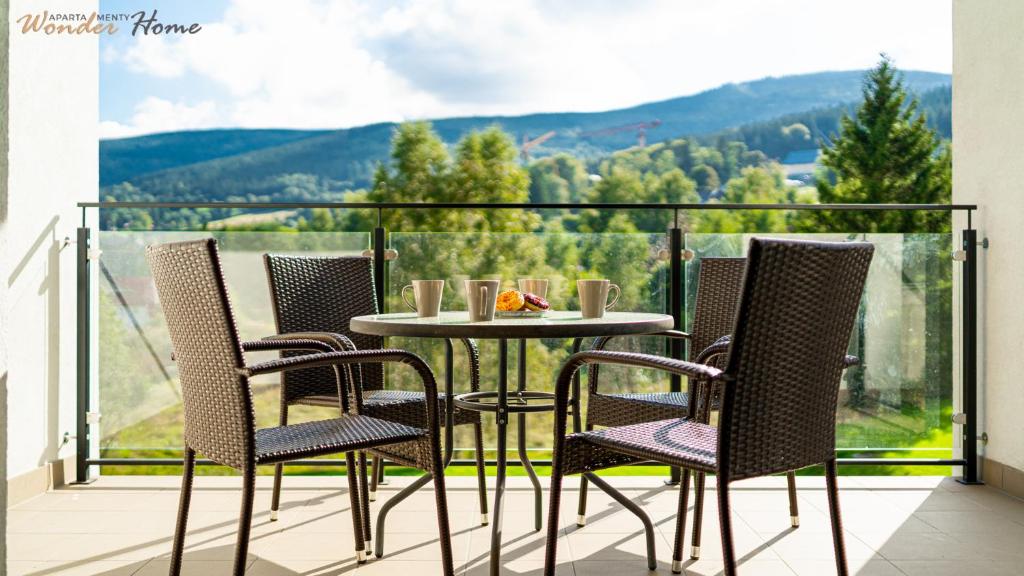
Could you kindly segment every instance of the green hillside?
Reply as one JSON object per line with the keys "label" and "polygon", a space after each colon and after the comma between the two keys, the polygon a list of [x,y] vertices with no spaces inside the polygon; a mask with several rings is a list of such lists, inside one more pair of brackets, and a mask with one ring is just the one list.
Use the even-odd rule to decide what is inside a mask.
{"label": "green hillside", "polygon": [[[377,163],[386,160],[394,124],[386,123],[339,130],[307,131],[241,129],[180,132],[100,142],[101,197],[118,199],[194,201],[251,200],[299,201],[341,199],[344,192],[368,186]],[[533,151],[537,157],[565,151],[578,157],[594,159],[636,144],[636,134],[628,131],[601,137],[586,136],[584,132],[657,119],[662,124],[648,132],[648,142],[665,141],[682,136],[703,135],[812,110],[832,108],[859,99],[863,70],[779,77],[723,86],[691,96],[650,103],[626,109],[589,113],[551,113],[509,117],[471,117],[433,120],[434,129],[449,146],[467,132],[496,124],[519,139],[554,131],[557,135]],[[949,75],[912,71],[904,73],[908,89],[920,93],[951,83]]]}

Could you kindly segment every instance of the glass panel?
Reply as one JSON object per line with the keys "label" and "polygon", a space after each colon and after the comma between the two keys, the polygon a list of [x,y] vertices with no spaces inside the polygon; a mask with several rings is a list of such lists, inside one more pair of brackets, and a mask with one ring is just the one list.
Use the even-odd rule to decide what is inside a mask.
{"label": "glass panel", "polygon": [[[623,293],[614,310],[664,312],[667,293],[667,262],[662,259],[667,243],[665,234],[583,234],[561,233],[520,234],[395,233],[390,235],[390,247],[397,250],[399,258],[390,264],[387,303],[389,311],[408,310],[400,297],[401,288],[415,279],[443,279],[447,281],[442,303],[442,310],[466,310],[463,279],[501,278],[503,289],[515,287],[517,278],[549,278],[548,298],[554,311],[579,309],[575,281],[579,278],[607,278],[621,287]],[[545,339],[527,341],[528,377],[526,389],[540,391],[552,391],[557,371],[571,352],[572,340]],[[440,386],[444,383],[444,341],[408,338],[390,338],[387,345],[410,350],[420,355],[433,367]],[[646,374],[642,371],[609,369],[601,380],[609,389],[643,390],[667,387],[660,375]],[[482,390],[495,390],[497,385],[498,344],[494,341],[480,341]],[[547,450],[552,443],[551,414],[530,414],[528,418],[528,446]],[[455,342],[455,393],[469,391],[465,349],[461,342]],[[421,386],[408,369],[391,367],[388,374],[388,387],[416,389]],[[509,389],[514,390],[517,384],[518,341],[509,341]],[[473,447],[472,430],[460,426],[456,432],[456,447],[464,449]],[[485,443],[491,449],[495,444],[495,429],[492,418],[488,416],[484,427]],[[645,338],[645,350],[656,353],[664,352],[664,344],[656,339]],[[636,339],[624,338],[609,348],[637,348]],[[513,425],[508,445],[515,446]],[[468,452],[455,457],[472,457]]]}
{"label": "glass panel", "polygon": [[[854,239],[874,243],[875,251],[856,328],[851,340],[850,353],[862,358],[862,366],[846,371],[841,391],[837,442],[840,448],[849,449],[843,456],[861,455],[874,457],[893,456],[949,457],[952,449],[952,342],[953,326],[952,303],[952,238],[951,234],[773,235],[777,237],[840,241]],[[751,235],[733,234],[691,234],[686,236],[686,246],[697,256],[686,268],[686,314],[691,318],[695,301],[699,259],[709,256],[744,256]],[[924,467],[913,471],[927,472]]]}
{"label": "glass panel", "polygon": [[[135,232],[101,231],[97,240],[102,253],[99,263],[99,387],[97,405],[102,415],[100,447],[102,457],[158,457],[181,456],[181,404],[168,335],[144,253],[145,245],[157,243],[198,239],[213,236],[219,240],[222,262],[237,325],[243,340],[258,339],[275,332],[262,256],[265,252],[323,255],[357,254],[369,246],[368,233],[302,232]],[[278,405],[277,376],[273,376],[253,382],[258,426],[277,424]],[[142,473],[162,473],[158,467],[146,467],[131,471]],[[296,421],[304,417],[302,406],[293,411]],[[261,359],[260,355],[252,354],[251,359]]]}

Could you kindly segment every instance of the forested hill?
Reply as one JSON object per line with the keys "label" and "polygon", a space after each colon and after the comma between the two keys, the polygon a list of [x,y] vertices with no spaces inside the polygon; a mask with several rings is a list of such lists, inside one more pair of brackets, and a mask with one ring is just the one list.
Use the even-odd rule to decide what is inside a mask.
{"label": "forested hill", "polygon": [[[340,198],[342,192],[367,186],[377,163],[387,158],[394,123],[385,123],[339,130],[260,130],[232,129],[180,132],[100,141],[101,196],[119,199],[212,200],[272,199],[296,201]],[[581,157],[595,158],[636,144],[636,132],[626,131],[605,135],[586,135],[590,131],[659,119],[661,125],[647,132],[648,143],[686,136],[729,133],[723,131],[814,110],[836,110],[839,105],[860,99],[864,70],[788,76],[728,85],[694,95],[645,104],[626,109],[589,113],[549,113],[510,117],[471,117],[433,120],[434,129],[449,145],[469,131],[496,124],[520,140],[555,131],[555,136],[532,151],[537,157],[565,151]],[[950,84],[950,75],[908,70],[904,78],[910,91],[921,94]]]}

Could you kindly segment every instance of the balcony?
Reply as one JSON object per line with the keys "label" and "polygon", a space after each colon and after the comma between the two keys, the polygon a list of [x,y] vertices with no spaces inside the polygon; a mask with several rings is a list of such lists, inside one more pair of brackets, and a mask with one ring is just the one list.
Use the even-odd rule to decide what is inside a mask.
{"label": "balcony", "polygon": [[[549,277],[555,309],[576,309],[574,274],[584,269],[622,284],[621,310],[669,313],[685,328],[693,315],[699,265],[704,257],[742,256],[750,233],[684,233],[688,215],[708,206],[604,206],[584,208],[611,215],[629,210],[654,214],[671,227],[663,233],[491,233],[382,226],[386,212],[427,208],[410,206],[370,206],[381,218],[373,228],[325,232],[79,230],[79,347],[91,362],[79,367],[77,468],[83,483],[53,491],[11,509],[9,567],[13,574],[154,574],[167,572],[180,480],[181,406],[167,332],[143,253],[147,244],[212,236],[219,240],[226,278],[243,340],[275,333],[262,255],[268,253],[371,256],[384,311],[403,310],[400,289],[417,277]],[[968,561],[979,574],[1012,574],[1021,554],[1014,542],[1024,535],[1024,503],[990,488],[969,485],[977,475],[976,460],[953,439],[962,428],[951,416],[972,411],[973,375],[958,342],[973,341],[974,272],[952,248],[975,234],[970,228],[949,232],[868,235],[854,231],[769,235],[835,240],[862,239],[877,247],[849,350],[865,361],[845,376],[841,391],[837,448],[842,470],[841,500],[852,574],[954,574]],[[430,486],[398,505],[389,517],[386,556],[357,566],[349,550],[352,534],[343,461],[317,458],[288,468],[279,522],[269,521],[270,477],[259,477],[248,574],[441,573]],[[822,574],[834,570],[826,493],[819,469],[798,477],[801,528],[789,528],[785,482],[782,477],[740,482],[734,498],[736,544],[743,574]],[[573,523],[579,483],[573,476],[563,501],[559,574],[646,573],[643,530],[637,519],[604,494],[592,489],[586,527]],[[185,553],[185,574],[221,574],[231,569],[240,482],[226,467],[200,466]],[[457,574],[488,574],[490,529],[479,525],[469,430],[455,429],[455,459],[447,471]],[[667,467],[633,465],[602,474],[655,521],[658,568],[668,572],[678,490]],[[513,468],[504,521],[503,571],[516,574],[541,573],[545,533],[534,532],[530,483]],[[528,341],[529,389],[550,391],[556,371],[578,343],[554,339]],[[465,381],[466,361],[458,354],[449,369],[442,341],[391,337],[388,345],[415,351],[441,375],[452,369],[455,382]],[[720,574],[722,569],[714,497],[707,498],[702,559],[684,563],[686,574]],[[546,487],[552,437],[550,414],[531,415],[525,443]],[[679,390],[685,383],[648,372],[610,370],[606,383],[622,391]],[[859,210],[972,212],[974,206],[815,206],[725,206],[735,211]],[[271,426],[277,421],[278,382],[271,377],[253,382],[258,425]],[[381,504],[410,482],[409,471],[389,466],[388,479],[370,513],[376,519]],[[481,341],[483,390],[492,389],[498,377],[495,342]],[[617,347],[659,354],[685,354],[656,338],[625,338]],[[581,207],[448,206],[465,214],[486,210],[570,211]],[[196,207],[83,204],[87,222],[91,210],[188,210]],[[386,373],[388,388],[413,389],[419,384],[401,370]],[[291,412],[291,422],[332,416],[329,409],[301,407]],[[484,422],[487,459],[496,457],[493,419]],[[463,309],[465,297],[449,287],[441,308]],[[304,205],[259,206],[263,208],[302,210]],[[335,205],[334,209],[363,210],[368,207]]]}

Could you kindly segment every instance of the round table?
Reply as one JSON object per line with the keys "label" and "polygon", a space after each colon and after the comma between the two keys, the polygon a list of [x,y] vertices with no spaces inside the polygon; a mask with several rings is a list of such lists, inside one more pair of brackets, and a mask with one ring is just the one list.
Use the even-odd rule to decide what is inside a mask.
{"label": "round table", "polygon": [[[553,410],[552,393],[526,390],[526,339],[549,338],[574,338],[574,351],[578,351],[583,338],[647,334],[674,328],[673,317],[665,314],[606,311],[604,318],[583,318],[579,311],[550,311],[542,317],[522,318],[499,318],[485,322],[470,322],[467,312],[443,312],[435,318],[418,318],[415,313],[399,313],[359,316],[351,319],[350,327],[353,332],[385,337],[392,336],[447,339],[449,343],[454,338],[495,339],[499,343],[498,390],[458,395],[446,404],[446,453],[450,451],[452,430],[450,414],[453,405],[470,410],[495,412],[497,424],[497,465],[491,541],[490,572],[493,576],[499,575],[503,503],[507,465],[507,428],[510,414],[518,413],[519,456],[534,486],[535,502],[535,530],[542,529],[541,485],[526,454],[525,433],[525,413]],[[511,396],[508,390],[508,340],[519,340],[518,386]],[[414,484],[391,499],[382,507],[377,521],[378,547],[382,547],[383,523],[386,512],[420,486]],[[580,430],[579,379],[574,381],[571,405],[575,429]],[[447,367],[446,383],[452,382],[450,360]]]}

